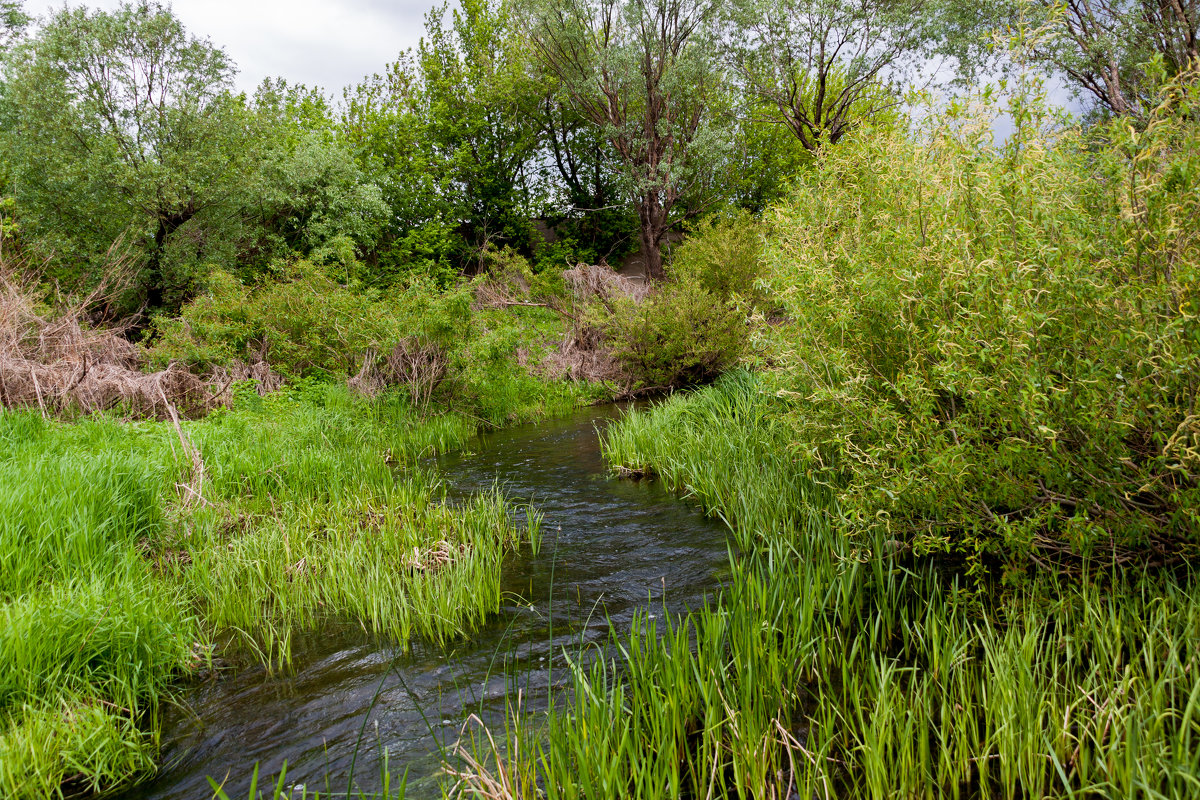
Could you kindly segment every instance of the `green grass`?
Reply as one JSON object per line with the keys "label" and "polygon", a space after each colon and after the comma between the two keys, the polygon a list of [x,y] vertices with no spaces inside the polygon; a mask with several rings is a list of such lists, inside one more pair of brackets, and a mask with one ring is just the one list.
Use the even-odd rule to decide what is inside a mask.
{"label": "green grass", "polygon": [[[183,426],[204,460],[204,483],[197,482],[190,458],[170,424],[95,418],[68,424],[46,421],[34,413],[0,412],[0,797],[37,798],[113,788],[151,770],[156,755],[158,708],[231,632],[270,666],[287,664],[292,632],[331,620],[352,621],[402,644],[417,636],[441,643],[470,629],[499,605],[500,561],[511,548],[538,543],[537,517],[518,529],[501,495],[489,492],[462,506],[447,506],[438,478],[420,463],[423,457],[462,446],[475,434],[477,422],[461,415],[419,416],[394,396],[368,403],[333,385],[305,384],[265,399],[239,391],[237,408]],[[182,485],[199,488],[203,502],[190,496]]]}
{"label": "green grass", "polygon": [[1194,797],[1200,790],[1200,601],[1190,577],[1097,575],[1080,580],[1050,578],[994,598],[981,598],[934,562],[896,553],[882,540],[866,548],[838,534],[831,507],[805,509],[828,495],[789,452],[772,421],[774,398],[752,377],[736,374],[713,387],[628,416],[605,434],[605,450],[615,463],[637,471],[651,470],[735,523],[744,549],[733,554],[734,576],[717,603],[682,620],[638,620],[631,632],[613,632],[617,657],[575,669],[573,692],[547,719],[519,718],[519,755],[495,769],[551,798],[609,797],[814,797],[927,798],[950,797]]}

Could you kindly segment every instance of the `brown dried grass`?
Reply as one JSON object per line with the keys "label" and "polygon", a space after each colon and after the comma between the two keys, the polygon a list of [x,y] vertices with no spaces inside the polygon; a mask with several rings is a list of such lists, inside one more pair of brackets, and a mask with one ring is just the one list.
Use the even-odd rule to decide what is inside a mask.
{"label": "brown dried grass", "polygon": [[[283,376],[273,370],[267,362],[260,360],[250,363],[239,360],[235,360],[228,365],[215,367],[210,374],[209,385],[225,387],[245,381],[253,381],[260,396],[264,396],[282,388],[285,382]],[[224,389],[215,394],[219,399],[224,396]]]}
{"label": "brown dried grass", "polygon": [[589,306],[600,306],[609,311],[618,300],[629,299],[641,303],[650,293],[651,289],[646,283],[620,275],[608,266],[580,264],[564,273],[564,281],[572,291],[572,310],[567,315],[572,324],[557,347],[547,354],[541,364],[541,373],[552,379],[568,378],[576,381],[609,382],[629,386],[632,378],[615,357],[606,343],[603,329],[597,325],[587,312]]}
{"label": "brown dried grass", "polygon": [[129,338],[130,322],[101,327],[91,324],[89,310],[102,306],[120,287],[123,275],[119,258],[98,288],[83,297],[61,301],[54,310],[45,308],[38,302],[39,294],[33,277],[18,265],[0,263],[0,408],[39,408],[43,415],[65,416],[120,410],[131,417],[168,419],[176,413],[189,417],[202,416],[219,403],[206,381],[174,365],[150,375],[139,371],[140,356],[136,346]]}
{"label": "brown dried grass", "polygon": [[375,351],[368,351],[358,374],[349,380],[349,386],[353,391],[372,398],[388,387],[402,385],[408,388],[414,407],[421,408],[427,407],[437,389],[449,375],[450,355],[442,345],[419,336],[409,336],[397,342],[389,353],[381,356]]}
{"label": "brown dried grass", "polygon": [[639,303],[650,294],[651,288],[646,282],[621,275],[608,266],[580,264],[574,268],[564,272],[564,279],[574,292],[576,304],[581,305],[594,301],[609,305],[617,299],[629,298]]}

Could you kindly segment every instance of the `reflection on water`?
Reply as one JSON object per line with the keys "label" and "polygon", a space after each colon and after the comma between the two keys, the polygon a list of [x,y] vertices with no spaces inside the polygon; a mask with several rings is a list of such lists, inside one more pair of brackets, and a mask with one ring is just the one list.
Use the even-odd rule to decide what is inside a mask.
{"label": "reflection on water", "polygon": [[525,552],[512,555],[504,569],[505,606],[480,630],[445,649],[417,643],[405,654],[352,626],[333,626],[295,640],[293,672],[272,677],[257,667],[190,690],[184,707],[167,711],[163,741],[164,768],[154,780],[121,796],[134,800],[211,797],[207,776],[227,780],[226,790],[234,800],[245,797],[254,763],[261,762],[262,775],[276,775],[286,759],[289,782],[344,791],[352,760],[356,787],[369,791],[378,788],[385,751],[392,774],[409,773],[409,797],[437,796],[442,747],[451,745],[472,712],[493,725],[500,723],[519,690],[524,708],[544,707],[548,691],[566,682],[564,651],[577,654],[582,644],[606,642],[610,624],[624,631],[638,609],[677,611],[699,605],[715,588],[728,565],[725,527],[650,483],[619,482],[606,476],[595,432],[620,412],[593,409],[571,418],[487,434],[467,453],[439,459],[454,499],[499,485],[510,499],[532,503],[542,514],[543,545],[537,557]]}

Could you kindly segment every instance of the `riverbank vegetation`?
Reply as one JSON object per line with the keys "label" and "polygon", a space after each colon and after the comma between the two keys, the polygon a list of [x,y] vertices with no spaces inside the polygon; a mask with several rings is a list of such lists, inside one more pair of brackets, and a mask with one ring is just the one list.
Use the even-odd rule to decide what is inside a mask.
{"label": "riverbank vegetation", "polygon": [[1165,86],[1144,126],[1098,125],[1085,132],[1044,109],[1032,80],[1018,96],[1017,129],[1004,144],[990,145],[987,98],[929,115],[912,132],[864,131],[827,152],[762,223],[762,289],[781,308],[754,328],[756,371],[731,374],[707,389],[628,416],[603,437],[606,455],[623,476],[655,476],[728,520],[735,535],[734,576],[719,598],[682,621],[645,620],[613,640],[615,656],[575,673],[572,698],[501,766],[513,783],[551,796],[730,797],[1194,796],[1200,788],[1200,663],[1194,644],[1200,622],[1194,567],[1200,524],[1196,517],[1197,267],[1194,173],[1199,155],[1191,78]]}
{"label": "riverbank vegetation", "polygon": [[[238,93],[231,59],[155,1],[64,10],[34,23],[13,0],[0,1],[0,793],[17,798],[103,794],[154,770],[159,710],[184,682],[240,658],[287,670],[292,635],[336,619],[396,642],[448,643],[498,608],[504,554],[540,543],[536,512],[519,526],[498,490],[451,507],[425,457],[465,446],[478,429],[536,419],[599,400],[676,393],[606,431],[603,446],[617,476],[662,480],[730,523],[733,575],[723,594],[685,619],[641,620],[575,676],[571,695],[547,718],[517,720],[517,749],[473,759],[457,791],[534,797],[1193,796],[1200,791],[1200,609],[1193,574],[1200,541],[1197,279],[1197,10],[1187,4],[1109,3],[1098,17],[1049,3],[618,0],[467,0],[430,11],[421,45],[337,97],[278,79]],[[1047,102],[1049,75],[1090,101],[1083,122]],[[947,58],[958,85],[919,89],[932,58]]]}
{"label": "riverbank vegetation", "polygon": [[[340,388],[318,386],[257,399],[175,430],[168,424],[93,418],[65,426],[29,412],[0,416],[0,440],[4,441],[2,518],[4,619],[0,780],[6,797],[35,797],[105,788],[153,767],[156,713],[174,685],[242,652],[283,668],[288,660],[290,633],[332,620],[360,620],[365,627],[402,643],[417,635],[437,642],[466,631],[499,603],[500,565],[506,551],[538,542],[536,518],[518,530],[502,497],[485,495],[464,506],[445,506],[438,480],[418,460],[433,453],[461,446],[475,433],[475,423],[459,415],[420,420],[402,400],[368,403]],[[213,646],[231,636],[244,647]]]}

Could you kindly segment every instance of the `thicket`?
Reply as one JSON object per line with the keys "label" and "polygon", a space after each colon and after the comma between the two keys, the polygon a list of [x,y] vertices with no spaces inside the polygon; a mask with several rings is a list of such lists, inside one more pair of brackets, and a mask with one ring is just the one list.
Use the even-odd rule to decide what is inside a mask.
{"label": "thicket", "polygon": [[769,302],[758,284],[763,272],[761,225],[745,210],[708,216],[695,225],[688,238],[671,251],[665,280],[650,290],[644,298],[619,298],[604,308],[598,319],[613,355],[642,391],[683,389],[709,383],[736,365],[746,352],[750,337],[749,318]]}
{"label": "thicket", "polygon": [[[432,413],[450,407],[497,425],[540,416],[600,395],[604,388],[587,384],[553,384],[519,362],[539,359],[559,334],[563,321],[542,303],[525,303],[517,309],[502,303],[491,309],[476,306],[476,287],[466,283],[447,289],[422,279],[386,292],[356,284],[342,284],[329,275],[329,269],[300,260],[282,268],[276,278],[252,286],[222,271],[213,275],[204,290],[174,317],[157,316],[145,355],[150,366],[160,368],[177,363],[198,374],[239,377],[269,369],[286,381],[346,382],[361,395],[375,396],[388,389],[406,393],[415,407]],[[554,283],[542,279],[539,288]]]}
{"label": "thicket", "polygon": [[[152,767],[157,707],[177,679],[204,666],[216,628],[236,628],[262,661],[286,662],[291,632],[341,615],[394,638],[446,641],[497,606],[502,553],[537,536],[513,527],[498,496],[450,510],[418,458],[464,442],[479,422],[504,425],[601,397],[706,384],[741,362],[763,368],[627,419],[605,438],[608,456],[629,473],[655,474],[732,522],[738,544],[729,594],[686,622],[635,628],[620,661],[577,673],[572,717],[556,717],[511,778],[549,796],[836,795],[1195,794],[1200,713],[1193,642],[1200,626],[1190,571],[1200,545],[1197,278],[1200,160],[1194,68],[1195,8],[1108,3],[1095,30],[1052,4],[835,4],[774,0],[601,3],[468,0],[430,12],[422,46],[334,101],[319,91],[270,81],[250,98],[232,91],[233,63],[155,2],[124,4],[115,13],[65,9],[34,29],[12,0],[0,4],[0,264],[23,252],[41,284],[0,279],[0,793],[21,798],[104,790]],[[1045,110],[1040,85],[1024,70],[1006,107],[990,91],[904,122],[895,77],[936,48],[968,59],[990,12],[1010,21],[1050,20],[1017,63],[1055,63],[1104,106],[1087,129]],[[84,296],[114,257],[134,267],[127,293],[54,307],[51,298]],[[638,241],[654,281],[641,285],[611,270]],[[1002,110],[1016,128],[1000,145],[991,133]],[[1137,16],[1131,47],[1108,34]],[[686,221],[693,235],[672,251],[665,243]],[[66,426],[45,417],[99,413]]]}
{"label": "thicket", "polygon": [[886,130],[855,136],[823,155],[789,201],[772,212],[772,236],[765,255],[770,282],[790,321],[767,335],[774,348],[773,387],[788,400],[794,450],[838,490],[839,523],[866,541],[877,530],[919,552],[962,554],[976,570],[1003,565],[1014,579],[1031,564],[1173,564],[1196,557],[1200,528],[1197,461],[1200,336],[1196,290],[1200,229],[1195,225],[1200,159],[1194,75],[1166,85],[1144,128],[1122,120],[1085,130],[1046,111],[1032,83],[1008,107],[1018,127],[1008,141],[994,146],[988,124],[996,112],[961,104],[930,118],[912,135]]}

